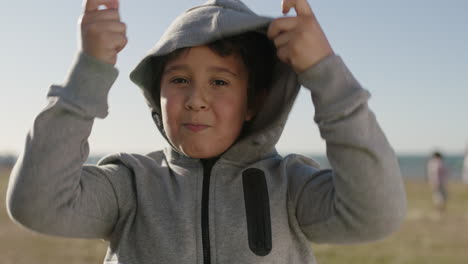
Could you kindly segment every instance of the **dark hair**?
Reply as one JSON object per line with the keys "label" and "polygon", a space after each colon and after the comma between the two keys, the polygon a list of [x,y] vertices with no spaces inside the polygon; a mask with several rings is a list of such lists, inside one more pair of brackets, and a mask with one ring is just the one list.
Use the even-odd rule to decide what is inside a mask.
{"label": "dark hair", "polygon": [[[248,32],[242,34],[220,39],[206,45],[217,54],[224,57],[238,54],[246,67],[248,74],[248,91],[247,95],[249,108],[258,107],[259,100],[266,96],[272,81],[273,69],[277,59],[276,54],[276,50],[272,42],[263,34],[252,32]],[[180,55],[186,48],[180,48],[167,55],[159,61],[155,71],[156,77],[153,84],[153,94],[155,101],[159,107],[160,86],[161,76],[165,66],[168,62]]]}
{"label": "dark hair", "polygon": [[443,157],[443,156],[439,151],[435,151],[434,153],[433,151],[432,157],[437,158],[438,158],[442,159]]}

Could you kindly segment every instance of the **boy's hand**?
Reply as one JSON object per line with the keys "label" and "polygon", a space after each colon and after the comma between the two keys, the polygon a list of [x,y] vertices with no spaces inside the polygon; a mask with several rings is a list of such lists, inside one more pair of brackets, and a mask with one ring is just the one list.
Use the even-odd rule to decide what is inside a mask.
{"label": "boy's hand", "polygon": [[284,17],[276,19],[270,24],[268,31],[268,37],[273,40],[277,49],[277,54],[280,60],[291,65],[296,72],[300,73],[315,65],[321,60],[334,53],[323,31],[315,17],[310,6],[306,0],[283,0],[282,5],[282,10],[285,15],[292,8],[296,9],[297,16],[291,17]]}
{"label": "boy's hand", "polygon": [[[82,43],[81,43],[83,52],[103,62],[115,65],[117,60],[117,54],[127,45],[126,29],[126,25],[120,21],[119,9],[119,0],[84,0],[84,13],[81,19],[81,35]],[[100,9],[99,6],[105,6],[105,9]]]}

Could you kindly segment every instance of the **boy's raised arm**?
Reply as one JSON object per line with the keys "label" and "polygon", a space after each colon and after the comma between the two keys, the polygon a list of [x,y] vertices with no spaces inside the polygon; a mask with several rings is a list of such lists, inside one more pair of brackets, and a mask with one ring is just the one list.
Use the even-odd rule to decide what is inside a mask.
{"label": "boy's raised arm", "polygon": [[275,43],[279,57],[282,61],[291,65],[299,75],[300,83],[310,90],[315,108],[315,120],[318,125],[322,138],[326,140],[327,154],[332,171],[321,171],[315,175],[311,175],[303,180],[292,180],[297,185],[291,187],[296,205],[296,216],[305,234],[314,242],[339,243],[346,243],[373,240],[383,237],[397,228],[403,219],[406,211],[406,198],[403,184],[395,154],[378,124],[374,115],[369,109],[367,103],[369,95],[358,83],[339,57],[334,55],[329,43],[306,0],[283,0],[283,12],[288,12],[290,8],[295,7],[297,16],[276,19],[269,28],[268,35]]}
{"label": "boy's raised arm", "polygon": [[[107,114],[107,94],[118,74],[117,70],[113,67],[117,54],[125,45],[124,28],[118,18],[117,1],[90,0],[85,2],[85,9],[82,21],[82,50],[79,54],[64,85],[51,86],[48,96],[49,105],[35,118],[33,126],[28,134],[25,147],[12,172],[8,188],[7,199],[8,210],[13,219],[29,228],[42,233],[75,237],[105,238],[110,234],[125,201],[131,200],[130,191],[130,171],[122,165],[84,166],[89,152],[88,140],[95,117],[104,118]],[[98,5],[106,5],[108,9],[102,10],[98,9]]]}

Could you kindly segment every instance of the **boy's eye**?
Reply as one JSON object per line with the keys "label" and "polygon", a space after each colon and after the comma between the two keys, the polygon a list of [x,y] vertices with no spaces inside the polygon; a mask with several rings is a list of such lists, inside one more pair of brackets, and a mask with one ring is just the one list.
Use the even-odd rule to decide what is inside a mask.
{"label": "boy's eye", "polygon": [[214,85],[219,86],[224,86],[228,84],[226,81],[220,80],[214,80],[213,83]]}
{"label": "boy's eye", "polygon": [[176,84],[183,84],[188,83],[188,80],[187,79],[178,77],[179,78],[175,78],[171,79],[171,81],[169,82]]}

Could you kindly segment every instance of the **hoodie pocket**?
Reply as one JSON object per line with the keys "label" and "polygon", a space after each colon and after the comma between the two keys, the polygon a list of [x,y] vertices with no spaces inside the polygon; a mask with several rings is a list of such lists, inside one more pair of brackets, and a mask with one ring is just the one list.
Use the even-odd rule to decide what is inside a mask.
{"label": "hoodie pocket", "polygon": [[248,233],[248,240],[250,249],[258,256],[265,256],[269,254],[272,248],[272,244],[271,223],[269,201],[268,188],[264,173],[261,169],[251,168],[243,171],[243,185]]}

